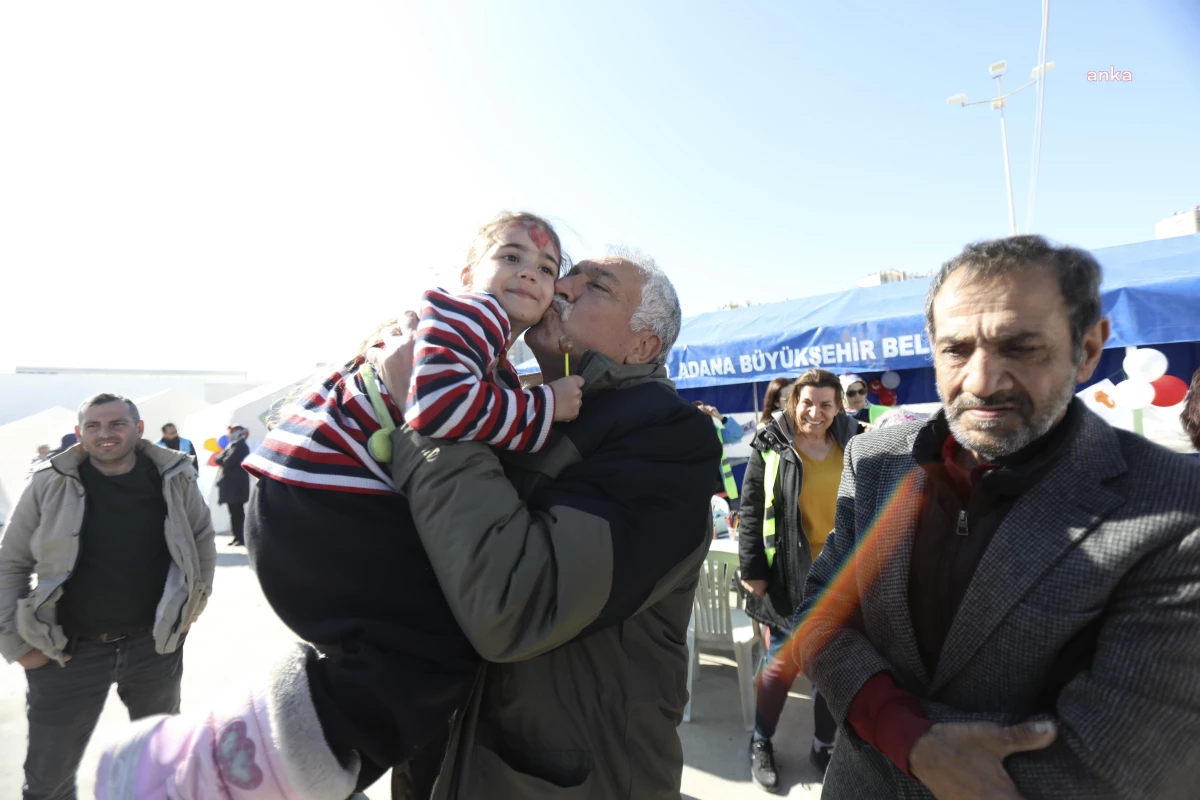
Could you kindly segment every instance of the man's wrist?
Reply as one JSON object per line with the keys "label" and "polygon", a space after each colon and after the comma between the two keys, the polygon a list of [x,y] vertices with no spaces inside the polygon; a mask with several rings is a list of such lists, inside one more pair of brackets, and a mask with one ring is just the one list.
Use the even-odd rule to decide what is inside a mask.
{"label": "man's wrist", "polygon": [[925,716],[917,697],[899,687],[890,673],[884,671],[875,674],[863,684],[852,701],[847,713],[847,723],[870,746],[887,757],[901,770],[912,777],[909,765],[909,756],[915,744],[933,724]]}
{"label": "man's wrist", "polygon": [[901,700],[894,701],[881,711],[877,731],[877,748],[910,777],[915,777],[912,767],[911,756],[919,740],[926,735],[934,723],[924,716],[914,698],[915,709]]}
{"label": "man's wrist", "polygon": [[6,654],[5,658],[10,663],[18,663],[30,653],[34,652],[35,648],[31,645],[25,644],[23,649],[19,648],[15,651],[15,655],[10,656]]}

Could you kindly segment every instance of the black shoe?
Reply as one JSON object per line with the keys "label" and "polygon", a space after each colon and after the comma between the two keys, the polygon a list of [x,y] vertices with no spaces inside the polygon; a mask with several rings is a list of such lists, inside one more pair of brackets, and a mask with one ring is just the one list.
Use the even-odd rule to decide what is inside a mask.
{"label": "black shoe", "polygon": [[834,748],[832,747],[819,747],[814,746],[810,751],[810,762],[824,775],[831,760]]}
{"label": "black shoe", "polygon": [[768,739],[752,739],[750,744],[751,776],[754,783],[767,792],[774,793],[778,791],[778,777],[774,757],[772,741]]}

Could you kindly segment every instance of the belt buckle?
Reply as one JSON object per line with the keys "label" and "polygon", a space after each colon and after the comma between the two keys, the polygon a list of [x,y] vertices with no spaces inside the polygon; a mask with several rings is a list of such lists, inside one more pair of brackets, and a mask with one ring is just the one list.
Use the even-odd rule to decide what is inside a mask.
{"label": "belt buckle", "polygon": [[107,634],[101,634],[100,638],[103,643],[113,643],[125,639],[127,635],[123,634],[115,635],[105,633]]}

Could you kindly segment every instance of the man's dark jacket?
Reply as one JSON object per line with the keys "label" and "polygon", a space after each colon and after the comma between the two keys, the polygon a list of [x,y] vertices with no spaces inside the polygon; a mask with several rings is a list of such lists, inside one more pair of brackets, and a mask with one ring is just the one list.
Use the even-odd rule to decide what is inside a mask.
{"label": "man's dark jacket", "polygon": [[249,448],[245,440],[228,445],[216,458],[222,470],[217,482],[218,488],[218,502],[224,504],[243,504],[249,501],[250,491],[250,476],[242,467],[242,463],[250,454]]}
{"label": "man's dark jacket", "polygon": [[[1003,763],[1024,798],[1141,798],[1193,800],[1200,786],[1200,465],[1130,432],[1114,429],[1086,408],[1078,408],[1082,418],[1054,464],[1008,511],[976,568],[931,675],[923,663],[910,617],[908,584],[914,533],[928,477],[913,458],[914,441],[925,423],[908,423],[855,437],[847,450],[835,530],[810,572],[800,616],[809,615],[793,655],[841,721],[865,682],[880,671],[889,671],[901,688],[919,697],[923,712],[932,722],[989,721],[1006,725],[1046,717],[1058,722],[1058,739],[1045,750],[1012,755]],[[929,799],[932,795],[844,725],[824,783],[824,796],[833,800],[885,797]],[[1073,675],[1060,674],[1061,654],[1071,648],[1078,666]],[[1081,637],[1086,637],[1087,652],[1077,652]],[[1047,688],[1062,685],[1047,699]]]}
{"label": "man's dark jacket", "polygon": [[677,730],[687,698],[687,630],[699,571],[711,540],[711,501],[722,451],[709,417],[678,396],[660,365],[621,365],[590,351],[579,362],[585,382],[583,407],[576,421],[555,425],[555,438],[538,454],[500,456],[495,449],[478,443],[427,440],[404,426],[393,434],[393,479],[408,497],[417,531],[455,617],[479,654],[489,661],[465,709],[458,715],[435,797],[444,798],[678,798],[684,757]]}

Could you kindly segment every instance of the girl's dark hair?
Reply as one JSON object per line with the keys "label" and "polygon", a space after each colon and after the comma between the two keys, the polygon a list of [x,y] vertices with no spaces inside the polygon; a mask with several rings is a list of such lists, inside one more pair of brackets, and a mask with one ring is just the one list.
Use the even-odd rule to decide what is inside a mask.
{"label": "girl's dark hair", "polygon": [[[823,369],[810,369],[801,375],[793,385],[792,392],[788,402],[788,412],[795,421],[802,389],[806,387],[821,388],[828,388],[834,390],[834,400],[839,412],[844,412],[844,400],[840,380],[835,374]],[[832,436],[833,425],[827,431],[827,435]]]}
{"label": "girl's dark hair", "polygon": [[[489,249],[512,224],[519,224],[528,227],[540,226],[547,232],[559,255],[559,277],[571,269],[570,259],[563,250],[560,237],[551,224],[543,218],[528,212],[513,212],[503,211],[480,227],[476,232],[466,258],[467,266],[477,266]],[[266,422],[269,431],[284,418],[290,407],[306,397],[329,380],[332,370],[327,367],[303,380],[284,398],[273,405]],[[399,326],[400,318],[392,317],[377,325],[372,333],[361,342],[350,359],[343,364],[341,371],[347,372],[362,364],[369,349],[380,344],[386,333]]]}
{"label": "girl's dark hair", "polygon": [[1184,408],[1181,414],[1181,420],[1185,431],[1196,449],[1200,451],[1200,370],[1196,370],[1192,377]]}
{"label": "girl's dark hair", "polygon": [[770,422],[772,416],[775,411],[779,401],[779,397],[786,387],[790,386],[793,381],[789,378],[781,377],[773,380],[769,383],[763,399],[762,413],[759,421],[764,424]]}
{"label": "girl's dark hair", "polygon": [[529,212],[513,212],[503,211],[477,230],[467,255],[467,266],[476,267],[491,247],[509,227],[515,224],[523,225],[527,228],[540,227],[546,231],[559,255],[559,276],[565,275],[571,268],[571,260],[563,250],[560,237],[552,225],[545,219]]}

